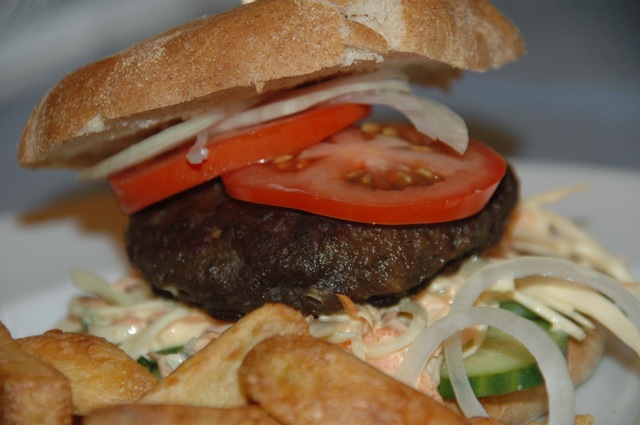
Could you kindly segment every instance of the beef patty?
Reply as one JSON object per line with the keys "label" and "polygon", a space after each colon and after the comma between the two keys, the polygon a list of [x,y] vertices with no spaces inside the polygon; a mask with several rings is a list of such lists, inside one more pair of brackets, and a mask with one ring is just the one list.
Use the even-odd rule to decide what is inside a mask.
{"label": "beef patty", "polygon": [[127,250],[131,261],[157,290],[169,293],[182,301],[199,306],[215,317],[233,321],[266,303],[285,303],[307,314],[315,315],[340,311],[342,306],[335,294],[343,294],[358,302],[367,301],[376,304],[392,303],[416,288],[424,284],[447,264],[489,248],[499,242],[518,197],[518,182],[510,169],[486,207],[474,216],[452,222],[423,225],[385,226],[348,222],[288,209],[246,203],[229,198],[219,180],[205,184],[132,215],[126,231]]}

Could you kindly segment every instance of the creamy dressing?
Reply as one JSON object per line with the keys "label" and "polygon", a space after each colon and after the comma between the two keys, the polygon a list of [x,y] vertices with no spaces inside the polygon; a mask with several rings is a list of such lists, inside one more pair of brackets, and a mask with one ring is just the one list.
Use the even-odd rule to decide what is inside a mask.
{"label": "creamy dressing", "polygon": [[75,332],[84,332],[104,338],[117,345],[130,356],[135,359],[152,353],[184,346],[193,340],[205,337],[209,339],[212,333],[219,335],[231,325],[228,323],[214,319],[198,309],[188,307],[174,300],[162,299],[153,294],[146,282],[137,277],[128,277],[110,284],[97,276],[74,270],[72,277],[75,286],[94,296],[81,296],[73,298],[69,305],[69,316],[57,326],[64,331]]}

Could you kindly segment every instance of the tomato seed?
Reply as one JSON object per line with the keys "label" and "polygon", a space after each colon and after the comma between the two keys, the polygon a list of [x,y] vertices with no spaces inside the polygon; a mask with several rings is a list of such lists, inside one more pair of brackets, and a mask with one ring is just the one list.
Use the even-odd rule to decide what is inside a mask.
{"label": "tomato seed", "polygon": [[346,178],[350,181],[355,181],[359,180],[361,176],[365,173],[364,170],[360,169],[356,169],[358,170],[353,170],[347,173]]}
{"label": "tomato seed", "polygon": [[420,175],[420,176],[430,180],[434,179],[434,174],[431,170],[424,168],[420,167],[422,168],[417,168],[415,171],[416,174]]}
{"label": "tomato seed", "polygon": [[279,165],[289,161],[294,157],[290,154],[285,154],[287,155],[282,155],[278,157],[277,157],[273,160],[273,164],[275,165]]}
{"label": "tomato seed", "polygon": [[412,176],[407,173],[403,171],[398,171],[396,174],[396,181],[400,184],[406,186],[411,185],[413,181]]}
{"label": "tomato seed", "polygon": [[371,173],[364,173],[360,179],[360,183],[361,183],[367,186],[370,186],[372,182],[372,177]]}
{"label": "tomato seed", "polygon": [[300,159],[296,161],[295,164],[293,168],[296,170],[301,170],[307,167],[311,162],[311,160],[307,159]]}
{"label": "tomato seed", "polygon": [[382,129],[382,134],[388,136],[395,137],[399,136],[399,132],[397,128],[396,127],[388,126],[387,126]]}
{"label": "tomato seed", "polygon": [[380,132],[381,128],[381,125],[377,123],[373,122],[367,122],[362,124],[360,128],[363,133],[371,135],[374,135]]}

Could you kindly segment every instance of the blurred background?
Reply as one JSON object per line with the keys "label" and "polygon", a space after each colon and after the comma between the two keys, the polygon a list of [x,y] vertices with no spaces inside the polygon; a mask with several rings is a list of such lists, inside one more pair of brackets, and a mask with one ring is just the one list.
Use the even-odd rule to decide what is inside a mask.
{"label": "blurred background", "polygon": [[[640,172],[640,2],[633,0],[496,0],[495,4],[519,26],[527,43],[528,53],[525,58],[500,70],[479,74],[468,73],[446,93],[424,90],[429,95],[449,105],[467,120],[472,135],[494,146],[512,159],[523,161],[559,161],[596,167],[620,167]],[[110,0],[0,0],[0,215],[26,211],[60,198],[94,189],[93,185],[77,182],[73,172],[56,170],[24,170],[17,167],[15,149],[28,114],[42,95],[68,72],[82,65],[122,49],[134,42],[201,15],[215,13],[239,4],[241,0]]]}

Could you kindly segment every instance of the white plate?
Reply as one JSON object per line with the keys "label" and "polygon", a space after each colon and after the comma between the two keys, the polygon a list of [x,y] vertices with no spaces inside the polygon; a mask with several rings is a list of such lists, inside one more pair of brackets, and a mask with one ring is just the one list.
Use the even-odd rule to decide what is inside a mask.
{"label": "white plate", "polygon": [[[73,268],[81,268],[112,278],[124,275],[129,271],[123,252],[122,233],[124,219],[108,193],[100,193],[70,200],[16,216],[0,217],[0,318],[9,328],[13,335],[18,337],[42,332],[52,326],[64,315],[67,301],[74,291],[69,282],[69,271]],[[523,194],[532,194],[545,190],[578,183],[587,183],[591,189],[561,202],[553,208],[582,223],[610,251],[626,255],[636,275],[640,277],[640,173],[627,170],[587,168],[575,165],[559,164],[520,163],[515,165],[521,178]],[[591,380],[579,388],[577,410],[594,414],[597,424],[636,425],[640,422],[640,361],[627,349],[614,341],[609,344],[604,360]]]}

